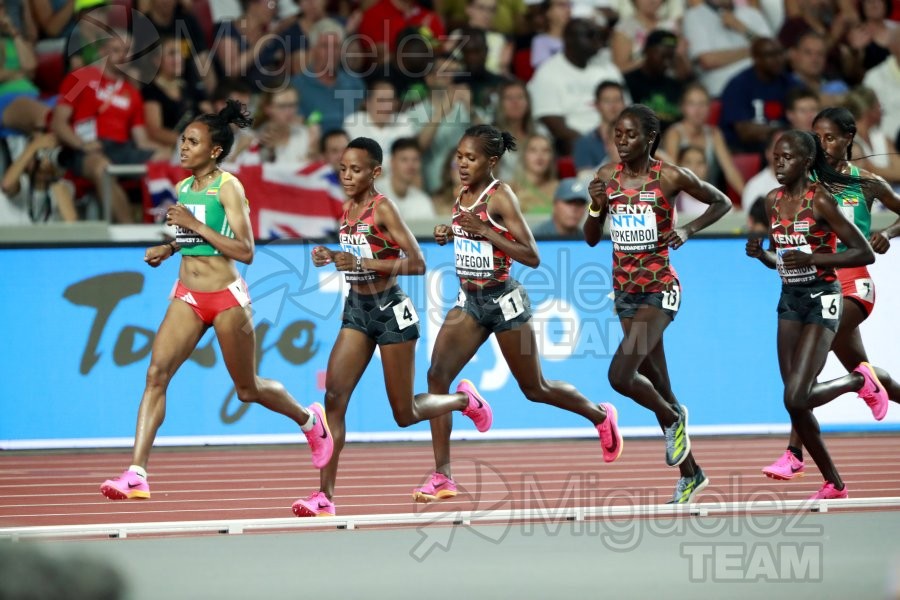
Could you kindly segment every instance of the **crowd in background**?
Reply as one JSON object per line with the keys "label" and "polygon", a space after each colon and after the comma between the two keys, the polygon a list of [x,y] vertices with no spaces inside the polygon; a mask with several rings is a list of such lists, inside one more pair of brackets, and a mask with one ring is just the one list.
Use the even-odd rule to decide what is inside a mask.
{"label": "crowd in background", "polygon": [[[539,234],[578,238],[588,199],[585,184],[601,164],[618,160],[611,129],[615,116],[631,102],[647,104],[659,115],[664,130],[657,156],[690,169],[730,194],[746,213],[777,183],[765,157],[776,135],[787,128],[810,129],[813,117],[824,106],[845,105],[857,120],[855,164],[900,185],[900,26],[900,3],[889,0],[545,0],[302,0],[280,6],[273,0],[240,0],[240,16],[216,20],[210,2],[169,0],[4,0],[0,6],[0,115],[2,119],[0,224],[96,218],[96,198],[109,164],[178,163],[180,129],[196,115],[218,109],[230,97],[246,103],[255,118],[253,129],[241,133],[226,167],[275,163],[291,169],[319,162],[337,167],[343,147],[354,137],[367,136],[381,143],[386,157],[379,190],[395,201],[406,219],[434,220],[449,213],[459,189],[454,149],[465,128],[489,122],[515,135],[519,151],[504,156],[495,175],[514,188],[526,215],[547,215]],[[112,219],[121,224],[141,220],[140,182],[121,177],[110,185]],[[678,198],[679,214],[689,216],[705,208],[690,197]]]}

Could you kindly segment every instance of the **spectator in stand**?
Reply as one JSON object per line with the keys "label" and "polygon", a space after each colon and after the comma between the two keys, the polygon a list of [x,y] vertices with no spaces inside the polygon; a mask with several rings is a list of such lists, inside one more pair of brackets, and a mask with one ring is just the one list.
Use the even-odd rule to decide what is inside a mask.
{"label": "spectator in stand", "polygon": [[435,39],[444,39],[446,32],[443,22],[438,14],[424,7],[422,3],[412,0],[379,0],[365,9],[357,32],[364,42],[364,52],[371,52],[374,48],[376,65],[388,64],[397,48],[397,36],[403,30],[411,26],[427,29]]}
{"label": "spectator in stand", "polygon": [[586,185],[576,178],[567,178],[560,180],[555,191],[551,217],[535,226],[531,231],[536,238],[558,238],[576,240],[584,240],[582,226],[590,199]]}
{"label": "spectator in stand", "polygon": [[[498,0],[493,16],[493,25],[489,28],[506,36],[512,36],[526,28],[526,6],[541,0]],[[447,29],[455,29],[466,25],[468,21],[468,9],[470,5],[469,0],[440,0],[440,13],[445,19],[444,23]]]}
{"label": "spectator in stand", "polygon": [[[467,22],[466,27],[472,29],[477,29],[485,31],[486,47],[485,69],[494,74],[506,77],[510,76],[510,68],[513,52],[513,44],[510,37],[501,33],[495,29],[494,22],[499,0],[471,0],[466,7]],[[463,34],[462,29],[455,29],[448,38],[448,50],[452,51],[459,43],[466,43],[460,38]]]}
{"label": "spectator in stand", "polygon": [[[427,80],[428,74],[435,70],[436,48],[440,43],[427,32],[423,33],[417,27],[403,29],[397,36],[397,51],[392,54],[390,62],[386,69],[390,80],[394,86],[401,110],[405,110],[426,99],[429,92],[429,88]],[[378,69],[373,73],[373,77],[383,77],[382,69]]]}
{"label": "spectator in stand", "polygon": [[[900,161],[895,144],[880,127],[882,119],[882,109],[878,98],[872,90],[866,87],[859,87],[852,90],[845,99],[845,106],[852,114],[856,122],[856,130],[854,141],[857,147],[853,151],[854,164],[875,174],[882,177],[893,185],[900,184]],[[895,92],[900,92],[900,87]]]}
{"label": "spectator in stand", "polygon": [[563,36],[565,28],[571,19],[571,12],[572,4],[571,0],[545,0],[540,6],[542,30],[533,37],[531,43],[531,66],[536,69],[554,55],[562,51],[563,47]]}
{"label": "spectator in stand", "polygon": [[899,24],[888,19],[891,11],[891,0],[859,0],[859,7],[863,21],[847,33],[847,40],[851,48],[862,53],[863,70],[867,71],[881,63],[890,56],[889,48],[891,33]]}
{"label": "spectator in stand", "polygon": [[64,59],[64,68],[67,73],[79,68],[96,63],[100,56],[100,49],[108,36],[110,8],[106,0],[74,0],[75,24],[66,40]]}
{"label": "spectator in stand", "polygon": [[295,88],[288,87],[281,90],[263,94],[258,111],[259,116],[253,121],[256,139],[255,143],[251,144],[250,151],[257,151],[261,162],[297,167],[309,161],[316,153],[320,132],[317,125],[307,126],[298,114],[299,97]]}
{"label": "spectator in stand", "polygon": [[547,136],[536,134],[527,138],[523,143],[519,167],[513,180],[509,183],[518,198],[522,213],[527,214],[549,214],[552,209],[554,194],[559,181],[556,172],[556,162],[552,142]]}
{"label": "spectator in stand", "polygon": [[[141,164],[153,160],[167,160],[170,152],[156,147],[150,142],[145,129],[143,101],[138,90],[126,80],[122,67],[128,60],[129,39],[126,33],[118,32],[106,41],[101,50],[101,68],[93,66],[83,67],[68,75],[61,84],[58,101],[52,120],[52,130],[63,144],[76,151],[66,166],[75,175],[89,179],[99,191],[108,164]],[[111,206],[114,219],[120,223],[134,222],[134,215],[123,188],[113,179],[111,187]]]}
{"label": "spectator in stand", "polygon": [[182,77],[185,83],[185,90],[195,96],[208,96],[210,91],[216,89],[216,70],[209,68],[209,48],[203,30],[195,17],[177,0],[140,0],[137,5],[139,10],[148,18],[155,28],[155,32],[145,27],[134,27],[135,49],[149,48],[158,40],[173,39],[179,42],[179,50],[183,64],[183,72]]}
{"label": "spectator in stand", "polygon": [[400,138],[394,142],[390,149],[391,155],[390,161],[391,165],[389,178],[380,178],[376,183],[376,189],[395,203],[403,220],[407,222],[417,220],[434,220],[436,216],[431,197],[417,186],[422,177],[421,166],[421,152],[417,141],[413,138]]}
{"label": "spectator in stand", "polygon": [[675,160],[681,149],[687,146],[695,146],[703,149],[708,170],[707,181],[724,190],[723,183],[727,182],[737,193],[741,193],[744,187],[744,181],[733,160],[731,153],[719,128],[708,123],[710,111],[710,98],[702,84],[694,83],[686,88],[681,104],[683,119],[670,127],[663,136],[661,147],[665,154]]}
{"label": "spectator in stand", "polygon": [[32,44],[24,38],[14,25],[0,2],[0,116],[2,127],[26,134],[45,128],[50,108],[39,100],[39,90],[31,80],[37,66],[37,60]]}
{"label": "spectator in stand", "polygon": [[[691,171],[702,181],[708,181],[708,165],[704,150],[695,146],[685,146],[680,149],[675,164]],[[675,199],[678,222],[683,223],[692,220],[705,212],[709,205],[701,202],[688,193],[682,190],[678,194]]]}
{"label": "spectator in stand", "polygon": [[819,94],[822,103],[826,105],[836,104],[842,101],[844,95],[849,89],[846,83],[840,79],[829,80],[825,76],[827,49],[825,38],[820,34],[811,30],[800,36],[794,46],[790,48],[788,55],[792,71],[792,76],[795,82]]}
{"label": "spectator in stand", "polygon": [[[498,104],[492,124],[502,131],[508,131],[516,140],[523,140],[535,133],[535,125],[531,113],[531,101],[525,84],[517,80],[512,80],[502,83],[498,91]],[[496,175],[501,181],[511,181],[514,176],[517,163],[517,154],[505,152],[501,157]]]}
{"label": "spectator in stand", "polygon": [[4,0],[0,6],[8,17],[14,29],[19,32],[22,37],[33,45],[38,39],[38,34],[30,4],[30,0]]}
{"label": "spectator in stand", "polygon": [[736,6],[733,0],[707,0],[691,7],[685,12],[682,35],[689,42],[689,58],[699,66],[700,81],[711,96],[718,99],[728,82],[738,73],[750,66],[750,42],[757,37],[771,37],[773,32],[763,16],[758,10],[748,5]]}
{"label": "spectator in stand", "polygon": [[335,175],[334,181],[337,182],[337,178],[340,171],[340,159],[350,140],[349,135],[342,129],[336,129],[324,133],[319,142],[320,158],[327,163],[333,168]]}
{"label": "spectator in stand", "polygon": [[896,90],[900,90],[900,26],[892,30],[889,45],[891,56],[875,67],[866,74],[863,83],[866,87],[874,91],[880,103],[882,112],[881,129],[890,140],[897,140],[900,136],[900,93]]}
{"label": "spectator in stand", "polygon": [[619,83],[614,81],[604,81],[597,86],[595,97],[595,107],[600,115],[600,124],[593,130],[580,137],[575,144],[573,154],[574,164],[579,177],[586,177],[593,174],[602,165],[608,162],[618,162],[619,159],[612,130],[616,119],[625,107],[624,87]]}
{"label": "spectator in stand", "polygon": [[199,114],[211,112],[212,108],[203,89],[192,88],[183,77],[185,63],[181,51],[181,43],[175,37],[165,37],[160,42],[160,50],[157,56],[157,66],[155,78],[143,88],[142,93],[144,101],[144,118],[149,139],[160,147],[168,147],[174,154],[178,144],[183,127]]}
{"label": "spectator in stand", "polygon": [[296,5],[300,8],[298,12],[282,20],[275,30],[282,32],[283,37],[291,43],[291,49],[289,71],[292,75],[299,73],[308,66],[310,45],[309,41],[310,33],[315,25],[328,17],[326,0],[295,0]]}
{"label": "spectator in stand", "polygon": [[486,33],[483,29],[465,27],[460,30],[460,35],[463,42],[459,47],[462,66],[461,72],[454,77],[454,82],[468,85],[471,90],[473,107],[478,114],[487,120],[495,108],[497,89],[505,81],[504,77],[491,72],[486,67],[487,50]]}
{"label": "spectator in stand", "polygon": [[[395,140],[405,137],[416,137],[416,130],[407,113],[398,113],[399,106],[393,84],[388,79],[371,79],[368,85],[364,108],[347,116],[342,127],[352,139],[359,137],[366,137],[374,140],[383,148],[391,148]],[[389,164],[384,164],[382,168],[382,177],[387,178],[390,174]]]}
{"label": "spectator in stand", "polygon": [[314,25],[309,34],[309,52],[308,67],[293,77],[290,84],[299,92],[301,102],[299,112],[309,124],[319,124],[323,132],[341,128],[345,119],[357,110],[365,95],[365,88],[361,79],[343,69],[341,49],[344,40],[344,29],[333,19],[323,19]]}
{"label": "spectator in stand", "polygon": [[751,50],[753,61],[752,66],[735,75],[722,92],[722,110],[719,121],[719,125],[730,148],[744,152],[762,152],[770,132],[783,126],[785,121],[784,108],[787,94],[794,85],[785,69],[785,52],[776,40],[768,38],[755,38]]}
{"label": "spectator in stand", "polygon": [[[770,134],[766,144],[765,157],[766,163],[761,171],[748,180],[741,196],[741,208],[748,213],[748,223],[749,221],[750,213],[754,206],[758,205],[763,207],[763,214],[765,214],[764,202],[767,194],[781,185],[777,180],[774,169],[774,149],[783,130],[775,130]],[[768,237],[768,227],[764,232]]]}
{"label": "spectator in stand", "polygon": [[602,57],[592,60],[603,46],[604,32],[595,22],[582,19],[573,19],[567,24],[564,34],[564,50],[543,63],[527,85],[531,96],[533,116],[545,125],[554,137],[557,149],[563,155],[571,154],[574,144],[579,137],[598,127],[601,118],[595,108],[596,87],[605,80],[625,83],[621,73],[611,62]]}
{"label": "spectator in stand", "polygon": [[218,23],[216,27],[214,54],[218,78],[244,78],[259,92],[276,89],[284,84],[290,76],[290,65],[302,59],[290,55],[304,51],[298,42],[293,43],[282,33],[275,29],[276,4],[271,0],[240,0],[243,13],[240,18]]}
{"label": "spectator in stand", "polygon": [[784,48],[793,47],[802,35],[810,31],[818,32],[826,42],[826,71],[833,77],[839,77],[850,83],[858,83],[864,74],[862,55],[854,51],[848,42],[847,34],[859,23],[859,16],[851,0],[787,0],[786,5],[788,16],[778,34],[778,38]]}
{"label": "spectator in stand", "polygon": [[75,0],[27,0],[35,26],[38,39],[59,38],[67,38],[71,33],[75,24]]}
{"label": "spectator in stand", "polygon": [[417,138],[419,148],[424,150],[422,157],[422,167],[423,183],[426,190],[433,194],[440,187],[445,160],[448,153],[456,148],[459,140],[474,119],[471,90],[468,85],[454,82],[455,75],[460,69],[459,64],[450,57],[439,57],[425,79],[428,89],[427,98],[410,109],[407,114],[410,122],[418,133]]}
{"label": "spectator in stand", "polygon": [[23,151],[3,173],[2,184],[3,199],[8,204],[0,210],[3,215],[0,220],[4,224],[29,224],[33,222],[43,222],[57,217],[66,222],[76,222],[79,217],[74,205],[74,187],[69,181],[63,180],[64,171],[59,165],[60,148],[56,137],[51,133],[40,133],[33,137]]}
{"label": "spectator in stand", "polygon": [[451,215],[456,200],[462,188],[462,184],[459,175],[458,164],[456,160],[456,147],[445,156],[441,182],[438,191],[432,196],[432,200],[436,214],[440,216],[447,216]]}
{"label": "spectator in stand", "polygon": [[785,115],[789,128],[807,131],[811,131],[814,118],[820,111],[822,107],[818,95],[811,90],[805,87],[795,87],[788,92],[785,103]]}
{"label": "spectator in stand", "polygon": [[654,30],[673,32],[677,29],[674,19],[662,17],[661,10],[665,0],[632,0],[635,10],[633,14],[618,21],[612,31],[610,46],[614,63],[619,70],[624,73],[641,67],[648,37]]}
{"label": "spectator in stand", "polygon": [[674,64],[678,42],[677,36],[669,31],[655,30],[647,36],[644,48],[644,57],[640,66],[624,75],[626,84],[633,102],[643,104],[652,109],[658,115],[663,134],[669,126],[681,118],[679,104],[684,91],[684,84],[669,74]]}

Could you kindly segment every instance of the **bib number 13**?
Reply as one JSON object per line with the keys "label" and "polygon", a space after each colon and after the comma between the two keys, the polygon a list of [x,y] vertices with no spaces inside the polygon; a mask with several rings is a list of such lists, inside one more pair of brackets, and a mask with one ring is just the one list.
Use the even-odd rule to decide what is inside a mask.
{"label": "bib number 13", "polygon": [[679,308],[681,300],[680,286],[674,285],[670,290],[662,293],[662,308],[668,310],[677,311]]}

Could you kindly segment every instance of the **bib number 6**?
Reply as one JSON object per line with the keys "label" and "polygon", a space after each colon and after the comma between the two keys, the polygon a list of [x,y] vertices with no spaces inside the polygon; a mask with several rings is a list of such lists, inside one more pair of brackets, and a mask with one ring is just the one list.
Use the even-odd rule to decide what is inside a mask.
{"label": "bib number 6", "polygon": [[822,314],[823,319],[835,320],[840,318],[842,303],[841,294],[828,294],[821,296]]}

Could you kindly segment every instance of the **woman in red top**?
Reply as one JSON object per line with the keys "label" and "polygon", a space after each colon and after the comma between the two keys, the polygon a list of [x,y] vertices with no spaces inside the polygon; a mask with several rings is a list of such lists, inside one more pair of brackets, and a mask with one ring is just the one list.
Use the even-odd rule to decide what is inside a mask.
{"label": "woman in red top", "polygon": [[[676,274],[669,262],[669,248],[677,249],[695,233],[709,226],[727,213],[731,204],[723,193],[698,178],[690,171],[654,158],[660,139],[660,122],[651,109],[640,104],[627,107],[616,120],[613,133],[621,163],[601,166],[589,187],[592,200],[584,229],[586,242],[593,247],[600,241],[605,220],[609,218],[613,252],[614,307],[625,335],[610,364],[609,381],[615,390],[654,412],[666,438],[666,461],[669,466],[680,466],[680,475],[671,503],[687,503],[710,482],[692,457],[687,427],[688,410],[677,401],[671,389],[663,346],[663,333],[674,318],[681,303],[681,288]],[[710,207],[692,222],[676,228],[674,200],[682,190]]]}
{"label": "woman in red top", "polygon": [[[527,399],[571,411],[585,417],[597,428],[605,462],[613,462],[621,454],[622,446],[615,409],[610,403],[594,404],[566,382],[547,380],[543,377],[531,315],[530,301],[524,288],[508,274],[513,259],[534,268],[540,261],[534,237],[523,217],[515,194],[510,187],[494,178],[493,173],[505,151],[516,149],[514,137],[488,124],[469,127],[458,144],[456,156],[462,187],[453,209],[452,226],[439,225],[434,229],[435,240],[441,246],[453,241],[460,290],[456,305],[447,314],[435,342],[428,378],[430,393],[443,394],[483,343],[494,334],[509,368]],[[424,485],[414,490],[414,499],[423,503],[456,495],[456,483],[451,479],[449,442],[452,420],[446,416],[432,421],[432,437],[437,469]]]}
{"label": "woman in red top", "polygon": [[411,301],[396,283],[397,275],[423,275],[426,269],[421,250],[393,203],[375,189],[375,180],[381,173],[383,152],[377,141],[360,136],[349,143],[340,161],[340,179],[348,198],[339,233],[342,250],[337,252],[320,245],[313,249],[312,258],[317,268],[333,263],[344,274],[350,289],[344,308],[342,327],[329,358],[326,376],[326,415],[334,441],[333,457],[320,474],[320,489],[294,503],[293,512],[299,517],[335,516],[333,496],[339,458],[345,439],[345,417],[351,395],[369,363],[377,346],[380,351],[387,393],[397,425],[405,427],[458,410],[473,420],[480,432],[491,426],[491,410],[472,385],[464,381],[455,393],[413,395],[416,341],[419,337],[419,318]]}
{"label": "woman in red top", "polygon": [[[835,467],[821,437],[820,429],[811,409],[847,392],[856,392],[868,386],[881,387],[871,370],[861,369],[829,382],[815,383],[824,365],[840,321],[842,309],[841,287],[834,269],[872,264],[875,258],[872,248],[858,228],[842,214],[830,190],[836,186],[859,185],[864,180],[837,172],[830,166],[819,140],[808,132],[793,130],[782,135],[775,147],[773,155],[776,178],[783,185],[767,195],[766,206],[770,221],[770,250],[763,251],[759,237],[748,240],[746,254],[758,259],[767,267],[778,270],[783,282],[778,308],[777,346],[780,371],[785,385],[784,402],[794,429],[825,479],[823,486],[810,499],[835,499],[848,497],[848,492]],[[837,238],[846,246],[846,251],[836,252]]]}

